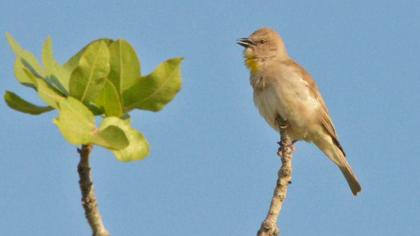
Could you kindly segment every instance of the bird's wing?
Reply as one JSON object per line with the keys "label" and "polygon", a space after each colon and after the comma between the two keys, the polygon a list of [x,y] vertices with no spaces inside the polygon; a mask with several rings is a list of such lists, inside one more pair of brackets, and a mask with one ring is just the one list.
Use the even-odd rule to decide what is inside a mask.
{"label": "bird's wing", "polygon": [[299,73],[301,78],[306,82],[312,96],[314,96],[321,106],[321,110],[320,121],[323,127],[332,138],[334,142],[343,153],[345,157],[346,155],[343,148],[340,143],[339,143],[337,134],[333,123],[330,117],[328,109],[316,83],[312,78],[310,74],[302,67],[298,64],[292,60],[291,59],[289,63],[293,64],[293,67],[297,69],[297,73]]}

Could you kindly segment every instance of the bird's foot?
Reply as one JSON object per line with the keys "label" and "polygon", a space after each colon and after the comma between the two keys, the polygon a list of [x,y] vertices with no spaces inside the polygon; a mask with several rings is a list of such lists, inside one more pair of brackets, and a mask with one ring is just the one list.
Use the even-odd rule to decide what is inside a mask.
{"label": "bird's foot", "polygon": [[288,127],[289,126],[287,120],[282,118],[279,115],[276,119],[276,122],[279,126],[278,125],[279,129],[280,130],[286,130]]}
{"label": "bird's foot", "polygon": [[286,123],[279,123],[279,128],[282,130],[286,130],[288,128],[288,124]]}

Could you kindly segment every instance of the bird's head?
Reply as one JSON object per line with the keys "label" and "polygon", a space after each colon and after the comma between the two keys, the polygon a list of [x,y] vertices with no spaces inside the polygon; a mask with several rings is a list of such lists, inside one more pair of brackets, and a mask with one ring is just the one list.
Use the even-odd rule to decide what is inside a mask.
{"label": "bird's head", "polygon": [[284,59],[288,58],[287,52],[283,41],[279,34],[272,30],[268,28],[261,28],[253,33],[247,38],[242,38],[238,40],[238,44],[244,47],[244,53],[245,61],[249,69],[256,70],[254,63],[255,63],[259,60],[268,60],[273,58]]}

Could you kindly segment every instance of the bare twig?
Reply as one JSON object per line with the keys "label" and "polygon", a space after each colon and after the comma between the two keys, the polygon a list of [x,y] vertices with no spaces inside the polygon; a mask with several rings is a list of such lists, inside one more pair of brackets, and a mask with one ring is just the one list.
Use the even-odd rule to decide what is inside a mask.
{"label": "bare twig", "polygon": [[93,236],[110,236],[109,232],[108,232],[103,223],[101,215],[97,204],[92,177],[91,170],[89,163],[89,155],[92,149],[92,145],[82,145],[81,149],[77,149],[80,155],[80,161],[78,167],[78,171],[80,179],[79,183],[82,194],[82,203],[85,213],[85,215],[93,232]]}
{"label": "bare twig", "polygon": [[261,225],[259,230],[256,236],[276,236],[280,234],[279,226],[278,228],[277,221],[279,217],[282,206],[287,194],[288,186],[291,182],[292,176],[292,159],[293,145],[291,140],[287,133],[287,122],[281,119],[278,119],[279,129],[281,137],[281,141],[279,143],[280,147],[277,153],[277,155],[281,157],[282,165],[278,172],[278,179],[275,188],[269,211],[265,219]]}

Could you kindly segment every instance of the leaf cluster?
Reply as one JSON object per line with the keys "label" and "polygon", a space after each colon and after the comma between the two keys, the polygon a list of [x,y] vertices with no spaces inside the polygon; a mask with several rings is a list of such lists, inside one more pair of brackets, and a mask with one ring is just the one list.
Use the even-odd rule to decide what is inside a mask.
{"label": "leaf cluster", "polygon": [[[58,116],[54,121],[61,133],[68,142],[75,145],[90,144],[99,145],[112,151],[118,160],[126,162],[145,158],[149,153],[149,144],[140,132],[131,127],[130,123],[129,112],[135,109],[154,111],[159,111],[174,98],[181,88],[181,66],[182,58],[174,58],[164,61],[150,74],[142,76],[141,71],[140,61],[133,47],[126,41],[122,39],[115,40],[105,39],[95,40],[87,45],[63,64],[58,63],[53,54],[51,37],[46,39],[42,52],[42,66],[34,55],[21,47],[11,35],[7,34],[8,41],[16,56],[16,61],[14,67],[15,77],[21,84],[35,90],[45,104],[44,106],[37,105],[25,100],[11,91],[5,91],[4,98],[9,107],[15,110],[32,115],[37,115],[54,110],[58,110]],[[103,118],[97,127],[94,116],[99,116]]]}

